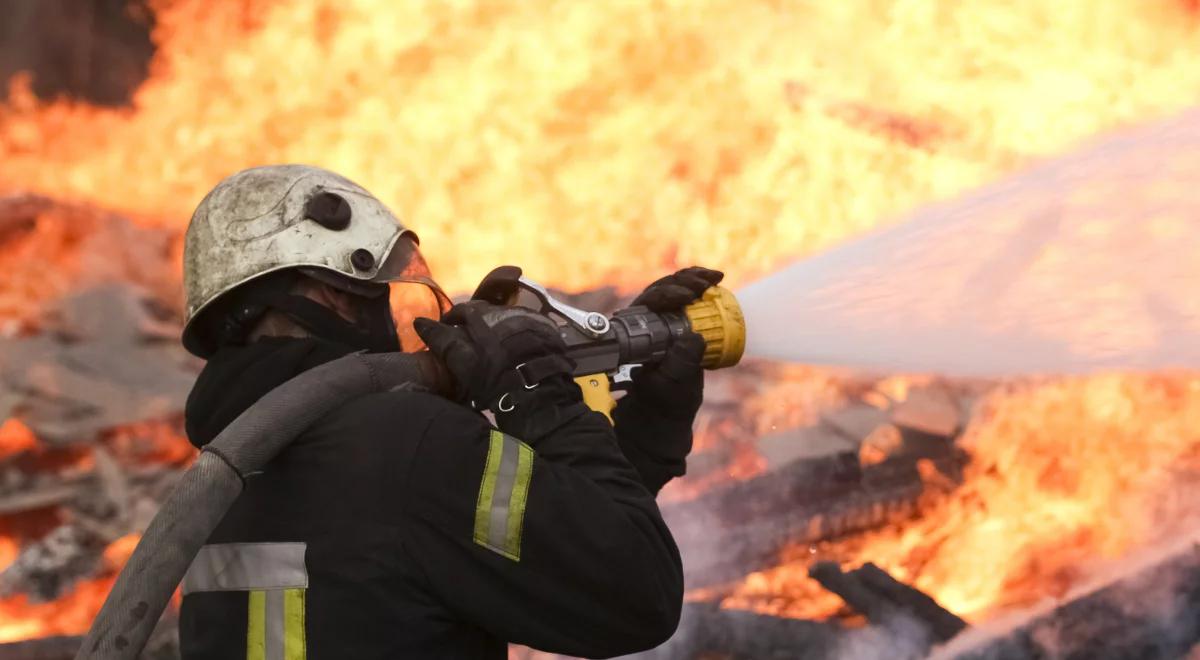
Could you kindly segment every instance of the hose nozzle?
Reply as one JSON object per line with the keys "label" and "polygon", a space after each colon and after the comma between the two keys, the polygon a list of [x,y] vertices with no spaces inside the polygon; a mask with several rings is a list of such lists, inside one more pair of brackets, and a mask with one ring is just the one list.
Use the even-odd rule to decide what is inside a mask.
{"label": "hose nozzle", "polygon": [[701,299],[688,306],[685,310],[690,329],[704,338],[707,347],[701,364],[708,369],[719,369],[734,366],[740,361],[744,351],[746,340],[746,324],[740,305],[732,292],[720,286],[713,286],[706,291]]}

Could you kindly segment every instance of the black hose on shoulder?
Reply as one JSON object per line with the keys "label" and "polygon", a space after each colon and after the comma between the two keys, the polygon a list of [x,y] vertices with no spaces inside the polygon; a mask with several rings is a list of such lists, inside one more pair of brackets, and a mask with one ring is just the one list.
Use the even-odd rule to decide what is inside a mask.
{"label": "black hose on shoulder", "polygon": [[262,468],[285,447],[326,414],[357,397],[410,384],[438,393],[450,392],[450,378],[440,363],[430,353],[399,353],[367,354],[355,353],[306,371],[272,390],[234,420],[204,450],[168,496],[121,572],[76,655],[76,660],[132,660],[139,655],[171,597],[195,557],[242,490],[245,479]]}

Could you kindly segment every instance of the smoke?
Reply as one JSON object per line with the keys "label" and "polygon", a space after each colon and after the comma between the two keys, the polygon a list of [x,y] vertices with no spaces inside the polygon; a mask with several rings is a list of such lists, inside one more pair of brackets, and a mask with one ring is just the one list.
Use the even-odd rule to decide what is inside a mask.
{"label": "smoke", "polygon": [[972,376],[1000,376],[1024,373],[1083,373],[1101,370],[1200,368],[1200,259],[1200,226],[1194,219],[1200,212],[1200,109],[1171,120],[1109,138],[962,199],[918,212],[905,222],[791,266],[738,292],[748,323],[748,354],[782,360],[899,371],[934,372]]}
{"label": "smoke", "polygon": [[1170,541],[1110,565],[1090,582],[1077,588],[1057,601],[1049,601],[1037,607],[971,628],[929,656],[933,660],[999,660],[1016,657],[1072,658],[1097,657],[1173,658],[1182,656],[1194,643],[1200,633],[1200,622],[1194,614],[1200,599],[1200,530],[1193,530]]}
{"label": "smoke", "polygon": [[929,630],[924,624],[909,618],[898,617],[888,620],[883,624],[846,632],[838,644],[832,660],[915,660],[926,657],[932,644],[931,636]]}

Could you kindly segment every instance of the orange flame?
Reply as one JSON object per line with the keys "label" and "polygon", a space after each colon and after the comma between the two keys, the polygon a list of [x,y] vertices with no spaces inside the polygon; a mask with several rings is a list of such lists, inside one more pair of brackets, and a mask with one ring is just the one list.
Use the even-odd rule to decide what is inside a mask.
{"label": "orange flame", "polygon": [[[105,577],[80,582],[72,590],[55,601],[43,603],[32,603],[26,595],[18,595],[0,600],[0,643],[54,635],[77,635],[86,632],[91,622],[115,580],[115,574],[128,559],[139,538],[137,535],[130,535],[113,542],[104,552]],[[0,570],[7,567],[17,557],[18,545],[9,537],[0,537]]]}
{"label": "orange flame", "polygon": [[26,450],[31,449],[37,446],[36,438],[31,430],[17,418],[9,418],[0,425],[0,460]]}
{"label": "orange flame", "polygon": [[814,559],[834,559],[853,566],[869,560],[930,594],[951,611],[974,620],[1065,593],[1116,559],[1195,524],[1200,503],[1194,495],[1200,464],[1200,378],[1159,376],[1113,376],[1013,385],[992,393],[964,440],[972,455],[964,484],[951,494],[934,494],[916,519],[838,543],[789,550],[793,562],[750,576],[724,604],[805,617],[833,615],[841,603],[807,578],[806,570]]}
{"label": "orange flame", "polygon": [[1001,0],[970,3],[764,3],[711,1],[683,7],[668,3],[401,3],[372,0],[215,3],[196,0],[157,0],[152,73],[127,109],[99,109],[78,101],[39,102],[19,77],[0,113],[0,178],[5,185],[88,201],[180,227],[203,193],[235,169],[271,162],[311,162],[345,172],[412,219],[435,271],[449,290],[466,291],[493,265],[518,262],[532,277],[566,288],[641,283],[676,265],[697,262],[726,267],[735,282],[854,234],[919,203],[963,191],[1106,128],[1182,108],[1200,92],[1200,23],[1179,0],[1053,3]]}

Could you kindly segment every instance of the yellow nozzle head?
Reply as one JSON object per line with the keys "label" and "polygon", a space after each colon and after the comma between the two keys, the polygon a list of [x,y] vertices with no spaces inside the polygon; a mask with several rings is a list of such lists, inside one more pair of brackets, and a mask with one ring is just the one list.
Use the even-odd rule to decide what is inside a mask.
{"label": "yellow nozzle head", "polygon": [[708,369],[718,369],[736,365],[743,355],[746,339],[746,327],[744,317],[738,301],[732,292],[719,286],[713,286],[706,291],[701,299],[688,306],[685,310],[691,329],[705,339],[706,350],[701,364]]}

